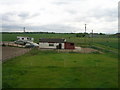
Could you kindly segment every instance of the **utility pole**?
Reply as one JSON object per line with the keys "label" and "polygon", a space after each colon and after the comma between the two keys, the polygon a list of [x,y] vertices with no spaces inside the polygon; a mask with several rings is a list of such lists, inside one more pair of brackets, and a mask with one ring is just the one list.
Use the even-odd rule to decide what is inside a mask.
{"label": "utility pole", "polygon": [[85,25],[85,34],[86,32],[86,23]]}
{"label": "utility pole", "polygon": [[84,32],[85,43],[86,45],[86,23],[85,25],[85,34]]}
{"label": "utility pole", "polygon": [[93,29],[92,31],[92,46],[93,44]]}
{"label": "utility pole", "polygon": [[93,29],[92,31],[92,39],[93,37]]}
{"label": "utility pole", "polygon": [[25,34],[25,27],[23,29]]}

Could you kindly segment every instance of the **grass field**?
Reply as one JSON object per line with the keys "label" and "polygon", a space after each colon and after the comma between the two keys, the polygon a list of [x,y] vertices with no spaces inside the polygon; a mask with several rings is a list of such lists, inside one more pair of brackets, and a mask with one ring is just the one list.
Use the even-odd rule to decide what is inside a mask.
{"label": "grass field", "polygon": [[25,36],[32,37],[36,40],[33,40],[37,43],[38,43],[40,38],[64,38],[68,40],[66,41],[70,41],[73,42],[78,46],[85,45],[83,44],[90,45],[96,45],[96,44],[100,46],[103,45],[101,46],[106,46],[104,47],[111,49],[109,48],[114,49],[118,49],[118,38],[84,38],[76,37],[76,34],[2,34],[2,40],[5,41],[15,41],[17,36]]}
{"label": "grass field", "polygon": [[2,39],[3,37],[3,41],[14,41],[16,40],[16,36],[27,36],[35,38],[35,42],[37,42],[38,44],[39,38],[64,38],[68,40],[66,41],[74,42],[76,46],[80,46],[84,47],[85,45],[88,47],[94,46],[94,48],[99,49],[97,48],[102,48],[104,53],[102,54],[97,54],[93,53],[89,54],[71,53],[59,53],[51,51],[48,52],[44,51],[33,50],[30,52],[26,54],[12,59],[7,61],[8,62],[3,63],[3,87],[6,88],[117,88],[118,86],[118,38],[82,38],[78,37],[77,38],[75,34],[3,34]]}
{"label": "grass field", "polygon": [[68,53],[60,53],[34,50],[32,50],[32,51],[22,56],[17,57],[4,63],[3,66],[3,87],[6,88],[117,88],[118,86],[118,76],[117,78],[118,73],[117,60],[117,56],[113,55],[105,54],[94,54],[94,56],[93,58],[93,54],[88,54]]}

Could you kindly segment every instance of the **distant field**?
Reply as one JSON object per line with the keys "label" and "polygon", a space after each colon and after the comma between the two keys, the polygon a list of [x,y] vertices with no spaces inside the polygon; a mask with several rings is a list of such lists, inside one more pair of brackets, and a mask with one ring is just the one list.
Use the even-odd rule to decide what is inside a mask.
{"label": "distant field", "polygon": [[118,66],[117,55],[107,54],[89,54],[69,53],[58,53],[50,51],[43,51],[33,50],[28,53],[22,56],[17,57],[8,61],[4,63],[3,64],[3,87],[6,88],[117,88],[118,86]]}
{"label": "distant field", "polygon": [[35,40],[35,42],[39,42],[39,38],[64,38],[75,37],[75,34],[2,34],[2,37],[3,41],[15,41],[17,36],[24,36],[33,37]]}
{"label": "distant field", "polygon": [[84,38],[76,37],[76,34],[3,34],[2,36],[2,40],[5,41],[15,41],[17,36],[25,36],[32,37],[36,40],[34,40],[37,44],[39,42],[39,38],[63,38],[67,39],[67,41],[73,42],[76,44],[74,45],[81,46],[85,46],[83,45],[91,46],[92,45],[101,47],[109,50],[113,50],[113,51],[117,52],[118,48],[118,38]]}

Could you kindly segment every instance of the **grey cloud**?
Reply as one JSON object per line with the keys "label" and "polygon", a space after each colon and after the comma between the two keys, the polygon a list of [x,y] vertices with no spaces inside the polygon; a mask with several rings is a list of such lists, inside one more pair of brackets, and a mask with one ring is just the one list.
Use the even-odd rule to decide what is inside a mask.
{"label": "grey cloud", "polygon": [[92,19],[92,17],[86,16],[87,17],[83,16],[85,17],[77,17],[72,20],[75,22],[82,22],[91,23]]}
{"label": "grey cloud", "polygon": [[26,12],[22,12],[19,14],[18,15],[20,18],[25,20],[26,19],[32,18],[36,17],[40,15],[40,13],[35,13],[31,15],[29,14],[31,13]]}
{"label": "grey cloud", "polygon": [[52,2],[53,4],[60,5],[65,5],[70,4],[74,2],[78,2],[85,1],[87,0],[60,0]]}
{"label": "grey cloud", "polygon": [[73,14],[77,14],[77,11],[73,10],[66,10],[68,13]]}
{"label": "grey cloud", "polygon": [[40,15],[40,13],[36,13],[32,15],[30,16],[32,17],[36,17]]}
{"label": "grey cloud", "polygon": [[106,22],[112,22],[117,21],[118,17],[118,13],[117,10],[113,9],[104,9],[98,8],[100,9],[95,9],[90,12],[86,13],[86,15],[82,17],[78,17],[74,18],[74,21],[79,22],[85,22],[90,23],[94,22],[93,19],[95,19],[99,21],[104,20]]}
{"label": "grey cloud", "polygon": [[0,14],[1,17],[2,15],[2,21],[7,21],[8,22],[13,21],[15,20],[11,19],[15,17],[13,16],[17,14],[14,12],[15,13],[11,12],[7,12],[9,13]]}
{"label": "grey cloud", "polygon": [[5,5],[9,5],[22,4],[23,2],[23,0],[0,0],[0,4]]}
{"label": "grey cloud", "polygon": [[[50,32],[48,31],[55,32],[64,32],[62,31],[66,32],[70,32],[74,30],[75,30],[75,28],[70,26],[62,25],[52,24],[48,24],[50,25],[36,26],[26,26],[26,30],[31,31],[37,31]],[[7,31],[11,30],[15,31],[16,30],[21,30],[22,31],[23,30],[23,26],[15,25],[4,25],[2,26],[3,30],[4,31],[9,30]]]}
{"label": "grey cloud", "polygon": [[50,25],[37,26],[35,26],[31,27],[31,30],[43,31],[47,31],[45,32],[49,31],[62,32],[70,32],[76,28],[70,26],[64,25],[52,24],[48,24]]}
{"label": "grey cloud", "polygon": [[18,14],[19,17],[24,18],[28,18],[29,17],[29,13],[25,12],[23,13]]}
{"label": "grey cloud", "polygon": [[109,17],[109,19],[112,19],[110,21],[115,21],[116,20],[118,16],[117,17],[118,13],[117,10],[113,8],[114,9],[101,9],[101,8],[93,10],[93,13],[89,16],[94,17],[97,19],[106,18],[106,20],[108,20],[109,22],[108,18],[105,17]]}
{"label": "grey cloud", "polygon": [[58,2],[52,2],[54,3],[52,4],[61,5],[69,4],[69,2],[60,1]]}
{"label": "grey cloud", "polygon": [[5,29],[18,29],[22,28],[22,26],[16,25],[2,25],[2,28]]}
{"label": "grey cloud", "polygon": [[120,32],[120,2],[119,0],[118,7],[118,32]]}

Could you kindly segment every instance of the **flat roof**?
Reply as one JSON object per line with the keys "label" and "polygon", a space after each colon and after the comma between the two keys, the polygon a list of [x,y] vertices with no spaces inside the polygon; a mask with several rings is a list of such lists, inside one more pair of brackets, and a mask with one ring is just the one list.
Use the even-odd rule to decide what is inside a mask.
{"label": "flat roof", "polygon": [[19,37],[29,38],[33,38],[32,37],[22,36],[16,36]]}
{"label": "flat roof", "polygon": [[66,39],[56,39],[52,38],[54,39],[48,38],[40,38],[39,41],[42,42],[47,42],[60,43],[64,43]]}

